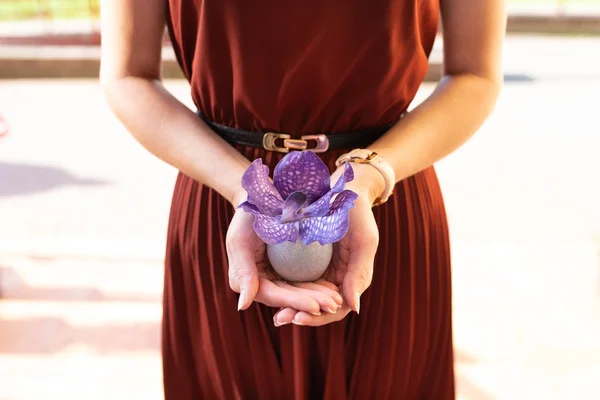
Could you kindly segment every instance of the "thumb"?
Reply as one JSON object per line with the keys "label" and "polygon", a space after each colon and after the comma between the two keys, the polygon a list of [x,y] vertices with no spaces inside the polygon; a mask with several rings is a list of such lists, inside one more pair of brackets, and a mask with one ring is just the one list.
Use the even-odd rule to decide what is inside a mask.
{"label": "thumb", "polygon": [[259,288],[259,279],[255,261],[253,255],[243,249],[241,245],[234,251],[235,255],[233,262],[229,265],[229,282],[231,289],[240,294],[238,304],[238,311],[247,309],[251,304],[256,296]]}
{"label": "thumb", "polygon": [[357,313],[360,311],[360,297],[363,293],[370,285],[372,281],[374,260],[376,252],[377,245],[365,244],[352,249],[349,260],[347,270],[344,276],[342,284],[342,290],[344,299],[351,309]]}
{"label": "thumb", "polygon": [[255,269],[253,272],[248,274],[245,278],[243,278],[240,284],[240,295],[238,303],[238,311],[247,309],[251,305],[255,298],[258,292],[259,286],[259,279]]}

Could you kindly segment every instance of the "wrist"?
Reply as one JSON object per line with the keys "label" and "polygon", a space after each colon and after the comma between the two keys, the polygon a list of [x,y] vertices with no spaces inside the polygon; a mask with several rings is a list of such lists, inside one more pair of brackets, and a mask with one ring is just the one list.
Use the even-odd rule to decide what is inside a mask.
{"label": "wrist", "polygon": [[229,201],[235,209],[247,199],[247,193],[241,186],[240,188],[234,191],[234,192],[229,199]]}
{"label": "wrist", "polygon": [[[346,185],[346,188],[353,191],[359,195],[359,197],[369,202],[369,205],[373,205],[385,190],[386,185],[385,180],[382,175],[378,170],[367,164],[351,163],[354,174],[354,179]],[[335,174],[341,174],[344,168],[342,165]]]}

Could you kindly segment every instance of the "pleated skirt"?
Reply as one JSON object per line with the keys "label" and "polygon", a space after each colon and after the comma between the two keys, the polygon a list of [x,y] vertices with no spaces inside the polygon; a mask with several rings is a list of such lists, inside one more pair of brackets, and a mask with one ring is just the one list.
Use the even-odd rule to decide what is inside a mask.
{"label": "pleated skirt", "polygon": [[[165,400],[223,399],[292,400],[408,399],[441,400],[455,399],[453,359],[450,252],[447,222],[442,195],[435,172],[432,167],[399,183],[389,201],[373,210],[380,232],[380,242],[376,258],[372,286],[361,296],[361,314],[349,314],[343,321],[316,328],[288,325],[275,328],[272,317],[279,310],[254,303],[247,311],[237,312],[238,295],[229,288],[225,237],[234,209],[218,193],[182,174],[178,176],[174,191],[169,223],[165,269],[162,351]],[[283,155],[258,149],[238,147],[251,160],[260,157],[272,170]],[[332,168],[340,151],[323,154],[322,159]],[[223,179],[230,179],[224,172]]]}

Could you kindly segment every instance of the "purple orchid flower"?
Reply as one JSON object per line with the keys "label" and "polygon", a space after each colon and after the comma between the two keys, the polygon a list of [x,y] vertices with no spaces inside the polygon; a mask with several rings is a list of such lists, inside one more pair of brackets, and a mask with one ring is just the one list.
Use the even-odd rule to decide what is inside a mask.
{"label": "purple orchid flower", "polygon": [[346,164],[344,172],[332,188],[330,185],[330,176],[329,169],[317,155],[309,151],[295,151],[287,154],[275,167],[272,182],[269,178],[269,168],[263,164],[261,159],[254,160],[244,174],[242,180],[242,185],[248,194],[247,201],[238,206],[254,216],[254,229],[258,236],[267,244],[278,244],[285,241],[296,242],[299,238],[305,246],[315,241],[323,245],[340,241],[348,231],[348,214],[358,196],[352,190],[344,190],[346,183],[354,180],[354,174],[350,165]]}

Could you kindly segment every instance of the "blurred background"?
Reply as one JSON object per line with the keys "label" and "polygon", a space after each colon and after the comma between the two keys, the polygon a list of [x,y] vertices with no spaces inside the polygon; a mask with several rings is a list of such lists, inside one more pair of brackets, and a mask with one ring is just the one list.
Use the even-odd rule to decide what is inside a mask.
{"label": "blurred background", "polygon": [[[61,399],[160,399],[162,381],[159,355],[163,250],[170,198],[176,171],[144,152],[109,112],[97,81],[99,61],[98,0],[0,0],[0,400]],[[600,99],[600,0],[508,0],[509,16],[504,65],[506,85],[494,114],[468,144],[437,165],[447,205],[453,250],[456,365],[459,400],[524,399],[599,399],[600,393],[600,130],[597,121]],[[167,88],[191,107],[188,89],[166,40],[163,63]],[[441,36],[432,55],[430,72],[414,103],[424,100],[440,78],[443,42]]]}

